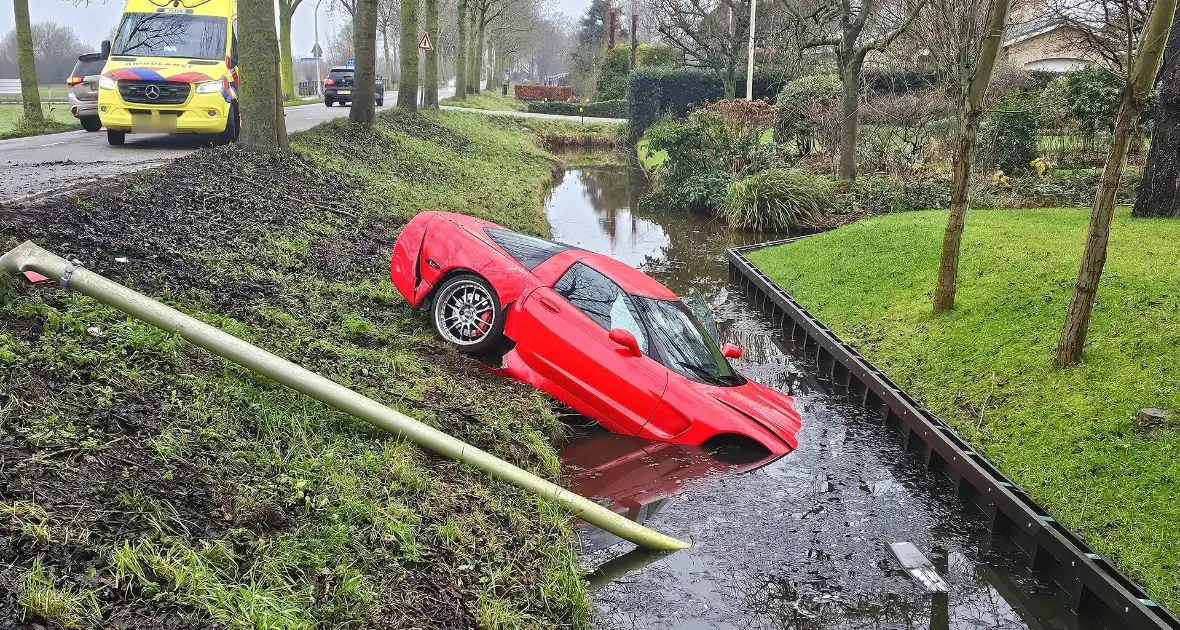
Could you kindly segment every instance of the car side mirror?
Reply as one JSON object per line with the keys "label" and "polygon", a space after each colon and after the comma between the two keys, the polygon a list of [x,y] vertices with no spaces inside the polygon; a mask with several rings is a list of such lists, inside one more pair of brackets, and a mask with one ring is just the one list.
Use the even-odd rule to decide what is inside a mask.
{"label": "car side mirror", "polygon": [[728,359],[736,359],[741,357],[743,353],[742,347],[732,344],[724,344],[721,348],[721,352],[722,356]]}
{"label": "car side mirror", "polygon": [[103,40],[101,43],[101,56],[104,60],[109,58],[111,54],[111,40]]}
{"label": "car side mirror", "polygon": [[623,348],[627,350],[627,354],[638,357],[642,355],[639,345],[634,335],[625,329],[616,328],[609,331],[609,338]]}

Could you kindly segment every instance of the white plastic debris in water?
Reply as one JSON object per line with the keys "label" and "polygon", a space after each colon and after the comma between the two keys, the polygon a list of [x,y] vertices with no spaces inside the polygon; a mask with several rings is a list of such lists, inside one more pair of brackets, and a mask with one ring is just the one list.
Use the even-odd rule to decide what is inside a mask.
{"label": "white plastic debris in water", "polygon": [[124,257],[116,257],[114,262],[120,263],[124,263],[124,264],[129,262],[128,258]]}
{"label": "white plastic debris in water", "polygon": [[912,577],[926,588],[929,593],[944,593],[949,592],[949,586],[943,578],[934,567],[932,563],[916,546],[909,542],[895,542],[890,545],[892,552],[906,570]]}

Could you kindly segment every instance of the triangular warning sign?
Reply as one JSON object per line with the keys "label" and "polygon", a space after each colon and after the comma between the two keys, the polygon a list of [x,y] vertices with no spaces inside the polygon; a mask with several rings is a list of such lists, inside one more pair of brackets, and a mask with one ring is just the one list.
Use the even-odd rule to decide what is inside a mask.
{"label": "triangular warning sign", "polygon": [[431,41],[429,36],[429,32],[423,32],[418,44],[418,48],[422,50],[428,51],[432,51],[434,49]]}

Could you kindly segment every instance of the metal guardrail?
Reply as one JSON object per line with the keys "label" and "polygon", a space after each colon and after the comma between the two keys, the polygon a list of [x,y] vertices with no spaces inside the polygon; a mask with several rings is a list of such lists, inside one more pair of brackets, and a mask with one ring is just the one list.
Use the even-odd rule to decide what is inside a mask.
{"label": "metal guardrail", "polygon": [[746,258],[745,252],[800,240],[804,236],[726,250],[731,282],[738,284],[761,309],[769,310],[778,328],[789,331],[793,343],[801,343],[805,356],[813,349],[817,366],[865,408],[880,413],[887,427],[895,429],[904,437],[908,450],[919,452],[931,472],[940,472],[953,482],[958,497],[976,504],[988,516],[991,531],[1009,536],[1028,554],[1030,569],[1050,578],[1065,590],[1079,616],[1101,622],[1112,628],[1133,629],[1180,630],[1180,619],[1148,597],[1142,587],[1116,569],[1112,561],[1090,549],[1077,534],[1055,520],[1049,512],[977,452],[943,420],[918,403],[810,313]]}

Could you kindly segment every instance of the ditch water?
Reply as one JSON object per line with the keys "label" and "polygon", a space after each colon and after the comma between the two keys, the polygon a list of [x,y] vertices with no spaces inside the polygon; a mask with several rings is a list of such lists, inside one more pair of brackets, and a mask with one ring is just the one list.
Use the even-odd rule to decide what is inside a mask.
{"label": "ditch water", "polygon": [[[735,232],[707,218],[672,209],[638,208],[645,182],[640,171],[622,168],[571,168],[552,191],[545,207],[555,240],[609,255],[637,267],[664,283],[699,311],[711,311],[720,340],[742,346],[745,354],[733,364],[746,376],[796,397],[804,421],[799,450],[773,462],[714,458],[697,448],[637,440],[591,427],[580,429],[561,455],[574,489],[658,530],[694,543],[691,548],[670,554],[651,554],[594,527],[579,530],[599,627],[635,628],[846,629],[1097,629],[1071,612],[1063,592],[1026,570],[1027,557],[1009,540],[989,535],[982,513],[954,499],[951,485],[906,452],[900,437],[843,397],[834,385],[813,374],[814,356],[809,363],[728,280],[724,249],[783,236]],[[950,585],[950,593],[930,595],[901,568],[888,546],[897,541],[910,541],[931,559]]]}

